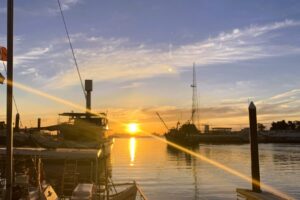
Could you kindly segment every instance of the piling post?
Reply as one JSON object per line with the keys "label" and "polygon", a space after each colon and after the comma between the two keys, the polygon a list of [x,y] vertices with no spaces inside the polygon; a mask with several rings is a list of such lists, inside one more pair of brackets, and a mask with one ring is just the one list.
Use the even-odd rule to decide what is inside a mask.
{"label": "piling post", "polygon": [[93,89],[93,84],[92,80],[85,80],[85,84],[86,96],[86,109],[87,117],[89,117],[91,112],[91,93]]}
{"label": "piling post", "polygon": [[253,102],[251,102],[248,109],[249,109],[249,113],[250,131],[250,137],[251,157],[251,163],[252,183],[252,191],[255,192],[261,192],[260,183],[260,179],[259,160],[258,144],[257,133],[257,120],[256,107]]}
{"label": "piling post", "polygon": [[18,133],[20,126],[19,127],[20,122],[20,117],[19,113],[16,114],[15,123],[15,131],[17,131]]}
{"label": "piling post", "polygon": [[39,131],[41,127],[41,118],[38,118],[37,123],[37,127]]}
{"label": "piling post", "polygon": [[7,102],[6,121],[7,125],[6,132],[6,143],[7,147],[6,152],[6,172],[5,170],[6,178],[6,190],[5,199],[12,199],[12,195],[13,173],[13,136],[12,115],[13,111],[12,107],[13,101],[13,30],[14,0],[7,0]]}

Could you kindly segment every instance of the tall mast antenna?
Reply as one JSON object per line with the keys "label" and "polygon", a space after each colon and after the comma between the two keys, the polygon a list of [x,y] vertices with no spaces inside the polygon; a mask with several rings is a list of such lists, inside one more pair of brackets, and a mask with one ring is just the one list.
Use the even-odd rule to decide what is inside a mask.
{"label": "tall mast antenna", "polygon": [[193,124],[195,124],[197,119],[197,124],[199,127],[199,122],[198,105],[198,101],[197,88],[196,71],[195,66],[195,62],[193,65],[193,82],[191,86],[193,90],[192,101],[192,113],[191,120]]}

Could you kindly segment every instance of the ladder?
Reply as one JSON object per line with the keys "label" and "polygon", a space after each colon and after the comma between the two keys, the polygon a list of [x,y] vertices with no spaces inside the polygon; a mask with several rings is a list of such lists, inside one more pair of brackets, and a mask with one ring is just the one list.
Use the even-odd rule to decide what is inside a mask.
{"label": "ladder", "polygon": [[79,173],[77,171],[77,160],[65,160],[64,165],[64,169],[62,178],[61,189],[61,194],[64,196],[71,196],[72,194],[72,192],[76,186],[78,182],[78,177]]}

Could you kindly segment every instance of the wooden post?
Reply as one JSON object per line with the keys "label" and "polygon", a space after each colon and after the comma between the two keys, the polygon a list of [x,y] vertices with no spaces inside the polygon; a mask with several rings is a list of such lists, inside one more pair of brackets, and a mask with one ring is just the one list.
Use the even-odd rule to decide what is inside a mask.
{"label": "wooden post", "polygon": [[108,178],[107,160],[105,146],[103,143],[102,148],[103,154],[103,158],[102,158],[104,161],[105,179],[105,183],[106,193],[106,199],[109,200],[109,188],[108,184],[109,178],[108,180],[109,176]]}
{"label": "wooden post", "polygon": [[85,84],[86,98],[86,108],[87,118],[89,118],[91,113],[91,93],[93,88],[93,84],[92,80],[85,80]]}
{"label": "wooden post", "polygon": [[6,154],[6,194],[5,199],[12,199],[12,195],[13,173],[13,134],[12,119],[12,115],[13,109],[12,111],[13,97],[13,22],[14,0],[7,0],[7,105],[6,120],[7,124],[6,133],[7,144],[6,142],[7,147]]}
{"label": "wooden post", "polygon": [[253,192],[261,192],[260,185],[260,180],[259,161],[258,145],[257,134],[257,119],[256,108],[253,102],[251,102],[249,106],[249,112],[250,132],[250,136],[251,156],[251,163],[252,183],[252,188]]}
{"label": "wooden post", "polygon": [[37,127],[39,131],[41,127],[41,118],[38,118],[37,123]]}
{"label": "wooden post", "polygon": [[15,131],[17,131],[18,133],[20,126],[19,127],[20,122],[20,117],[19,113],[16,114],[15,125]]}

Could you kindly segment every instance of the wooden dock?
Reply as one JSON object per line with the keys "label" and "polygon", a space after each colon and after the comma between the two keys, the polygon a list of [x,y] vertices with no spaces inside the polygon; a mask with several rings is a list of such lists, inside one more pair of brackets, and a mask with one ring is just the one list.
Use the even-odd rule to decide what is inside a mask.
{"label": "wooden dock", "polygon": [[264,191],[263,191],[260,193],[254,192],[251,190],[247,189],[237,188],[236,190],[238,198],[239,200],[239,196],[241,199],[258,200],[286,200],[286,198],[283,198],[271,193]]}

